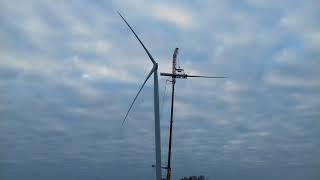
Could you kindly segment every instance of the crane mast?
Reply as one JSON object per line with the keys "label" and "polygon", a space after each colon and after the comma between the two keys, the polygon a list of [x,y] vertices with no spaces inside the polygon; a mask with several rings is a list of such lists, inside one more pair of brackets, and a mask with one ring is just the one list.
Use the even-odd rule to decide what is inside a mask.
{"label": "crane mast", "polygon": [[173,55],[172,72],[173,76],[171,76],[172,78],[172,88],[171,105],[170,123],[169,139],[168,152],[168,156],[167,173],[166,180],[170,180],[171,176],[171,151],[172,139],[172,135],[173,117],[174,99],[175,81],[176,67],[177,61],[177,57],[179,48],[175,48],[174,54]]}
{"label": "crane mast", "polygon": [[177,69],[177,57],[179,49],[180,48],[175,48],[173,56],[172,71],[172,73],[160,73],[161,76],[167,76],[171,77],[172,87],[171,105],[170,124],[169,136],[168,155],[168,163],[166,167],[167,171],[166,180],[170,180],[171,178],[171,156],[172,138],[173,120],[174,100],[175,88],[176,78],[187,79],[188,77],[195,78],[226,78],[222,76],[209,76],[195,75],[191,75],[184,73],[184,70],[179,67]]}

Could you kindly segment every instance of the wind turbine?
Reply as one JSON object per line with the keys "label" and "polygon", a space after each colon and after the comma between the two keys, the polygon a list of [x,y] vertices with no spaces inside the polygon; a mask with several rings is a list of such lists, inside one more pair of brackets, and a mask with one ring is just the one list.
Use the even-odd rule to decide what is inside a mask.
{"label": "wind turbine", "polygon": [[161,152],[160,131],[160,127],[159,106],[159,100],[158,79],[158,65],[148,50],[126,20],[119,12],[118,13],[123,20],[130,29],[137,39],[149,57],[149,58],[153,64],[153,66],[143,83],[130,106],[129,110],[128,110],[122,123],[122,125],[123,125],[128,116],[129,113],[132,107],[141,91],[145,84],[152,74],[154,75],[154,109],[155,129],[155,143],[156,163],[156,180],[161,180],[162,175],[161,174]]}
{"label": "wind turbine", "polygon": [[172,137],[173,117],[174,99],[174,95],[176,79],[177,78],[187,79],[188,77],[203,78],[224,78],[226,77],[214,76],[215,77],[209,76],[189,75],[183,72],[185,71],[179,67],[177,68],[176,69],[177,63],[177,57],[179,48],[175,48],[175,50],[173,56],[172,73],[160,73],[161,76],[168,76],[172,77],[172,81],[171,79],[172,84],[172,88],[171,105],[170,124],[169,138],[168,155],[167,168],[166,166],[167,171],[166,180],[170,180],[171,176],[171,153]]}

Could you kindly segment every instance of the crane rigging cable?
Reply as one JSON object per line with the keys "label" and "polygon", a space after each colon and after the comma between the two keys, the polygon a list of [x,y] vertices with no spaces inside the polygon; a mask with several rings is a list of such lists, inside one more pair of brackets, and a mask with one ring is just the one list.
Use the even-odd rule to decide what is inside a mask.
{"label": "crane rigging cable", "polygon": [[163,108],[166,101],[165,97],[166,99],[166,92],[168,84],[169,81],[170,83],[170,78],[167,78],[165,82],[165,86],[162,96],[160,103],[161,103],[160,106],[160,112],[161,110],[160,115],[160,120],[164,112],[164,108]]}

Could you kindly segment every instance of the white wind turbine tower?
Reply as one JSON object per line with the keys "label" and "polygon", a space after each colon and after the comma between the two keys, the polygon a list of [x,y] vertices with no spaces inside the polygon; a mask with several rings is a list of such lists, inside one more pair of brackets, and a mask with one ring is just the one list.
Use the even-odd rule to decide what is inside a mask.
{"label": "white wind turbine tower", "polygon": [[161,174],[161,152],[160,131],[160,127],[159,106],[159,100],[158,79],[158,65],[150,53],[140,39],[122,15],[118,12],[118,13],[130,29],[146,52],[149,57],[149,58],[153,64],[153,66],[143,83],[135,97],[129,109],[126,114],[122,124],[123,125],[132,107],[141,91],[145,84],[152,74],[154,75],[154,109],[155,129],[155,143],[156,163],[156,180],[161,180],[162,175]]}

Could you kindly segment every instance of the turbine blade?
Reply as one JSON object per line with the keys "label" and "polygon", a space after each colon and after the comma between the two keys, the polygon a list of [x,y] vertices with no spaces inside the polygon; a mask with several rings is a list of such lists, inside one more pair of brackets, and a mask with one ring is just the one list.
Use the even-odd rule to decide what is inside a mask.
{"label": "turbine blade", "polygon": [[145,80],[139,90],[130,106],[130,107],[127,112],[124,119],[123,118],[122,127],[125,121],[128,116],[128,115],[134,104],[138,96],[143,88],[147,81],[150,77],[154,71],[154,68],[152,68]]}
{"label": "turbine blade", "polygon": [[205,76],[191,75],[185,75],[188,77],[192,77],[205,78],[225,78],[227,77],[217,76]]}
{"label": "turbine blade", "polygon": [[121,14],[119,11],[118,13],[120,16],[124,21],[133,33],[144,49],[148,55],[153,64],[155,65],[156,63],[154,59],[148,50],[142,42],[135,32],[126,20]]}

